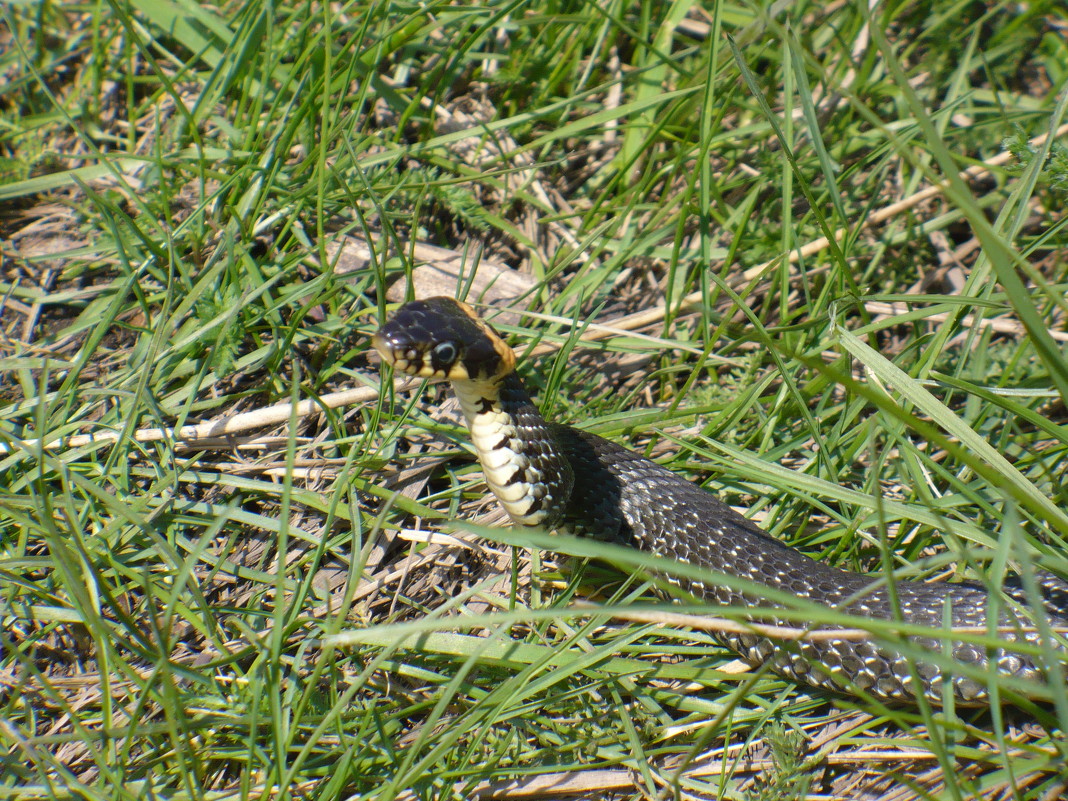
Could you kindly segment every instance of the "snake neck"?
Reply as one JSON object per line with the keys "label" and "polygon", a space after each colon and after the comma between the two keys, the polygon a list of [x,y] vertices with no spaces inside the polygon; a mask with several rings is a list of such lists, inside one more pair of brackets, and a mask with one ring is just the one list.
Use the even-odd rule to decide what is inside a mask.
{"label": "snake neck", "polygon": [[570,496],[573,480],[571,467],[554,442],[551,428],[541,415],[516,375],[512,373],[500,380],[454,380],[453,387],[465,416],[488,485],[514,522],[520,525],[551,528],[558,522]]}

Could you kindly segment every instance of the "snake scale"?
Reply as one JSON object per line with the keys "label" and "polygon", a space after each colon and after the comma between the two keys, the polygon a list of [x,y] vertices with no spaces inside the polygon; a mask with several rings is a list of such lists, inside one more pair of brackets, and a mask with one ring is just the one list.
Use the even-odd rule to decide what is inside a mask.
{"label": "snake scale", "polygon": [[[514,352],[466,303],[439,297],[407,303],[394,313],[372,340],[385,361],[406,375],[450,380],[460,403],[489,486],[516,525],[541,527],[630,545],[652,553],[736,576],[860,617],[896,620],[941,629],[947,603],[952,626],[985,628],[988,623],[986,590],[976,585],[895,581],[892,595],[884,582],[818,562],[779,542],[706,491],[657,464],[610,441],[578,429],[545,421],[518,379]],[[867,695],[891,702],[911,701],[919,694],[939,705],[948,686],[957,703],[972,705],[990,703],[986,683],[921,661],[912,663],[889,647],[869,639],[781,642],[754,631],[717,636],[751,666],[767,665],[785,677],[817,687]],[[957,662],[988,668],[991,659],[999,672],[1018,679],[1041,681],[1045,674],[1042,649],[1030,648],[1041,640],[1030,621],[1002,610],[999,626],[1006,648],[991,649],[963,641],[951,641],[949,651]],[[671,579],[698,598],[721,605],[752,606],[759,599],[720,584],[690,579]],[[1044,605],[1051,625],[1068,625],[1068,615],[1051,601]],[[1042,581],[1049,592],[1064,599],[1067,585],[1049,574]],[[912,641],[922,648],[942,651],[944,639],[920,636]]]}

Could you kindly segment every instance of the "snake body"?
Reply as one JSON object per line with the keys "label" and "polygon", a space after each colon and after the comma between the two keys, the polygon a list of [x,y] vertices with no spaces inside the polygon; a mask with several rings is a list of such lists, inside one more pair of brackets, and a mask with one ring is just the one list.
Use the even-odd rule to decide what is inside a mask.
{"label": "snake body", "polygon": [[[409,375],[450,380],[460,403],[489,486],[516,524],[554,529],[624,544],[771,587],[859,617],[888,619],[942,629],[945,615],[953,627],[988,627],[988,595],[982,587],[965,584],[894,581],[892,594],[884,582],[821,563],[781,543],[703,489],[642,456],[588,432],[545,421],[515,374],[515,355],[499,335],[467,305],[449,298],[433,298],[406,304],[376,333],[372,344],[394,368]],[[958,703],[973,705],[989,702],[986,684],[959,673],[946,674],[932,663],[913,662],[872,640],[776,641],[756,631],[718,635],[722,642],[752,665],[766,665],[787,678],[818,687],[869,695],[888,701],[908,701],[920,695],[939,705],[948,687]],[[1004,610],[997,624],[1011,630],[1001,635],[1007,647],[992,650],[965,641],[951,641],[947,650],[956,662],[986,667],[993,661],[999,673],[1036,682],[1045,675],[1041,654],[1032,646],[1041,641],[1034,629]],[[751,607],[758,598],[720,584],[691,579],[671,579],[693,595],[717,604]],[[912,638],[922,648],[943,652],[943,638]],[[1046,608],[1051,624],[1068,626],[1068,614]],[[1063,591],[1054,576],[1048,583]]]}

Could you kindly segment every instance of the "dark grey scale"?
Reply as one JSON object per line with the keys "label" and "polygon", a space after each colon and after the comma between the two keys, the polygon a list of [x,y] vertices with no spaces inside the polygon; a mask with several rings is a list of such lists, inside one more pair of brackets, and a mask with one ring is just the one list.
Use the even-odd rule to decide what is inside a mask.
{"label": "dark grey scale", "polygon": [[528,481],[527,468],[518,467],[505,483],[508,485],[512,485],[520,482],[524,482]]}

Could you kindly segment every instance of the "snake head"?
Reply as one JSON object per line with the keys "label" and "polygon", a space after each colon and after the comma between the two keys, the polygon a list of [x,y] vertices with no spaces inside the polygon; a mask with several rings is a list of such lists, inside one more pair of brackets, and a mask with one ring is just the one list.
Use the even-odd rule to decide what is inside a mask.
{"label": "snake head", "polygon": [[495,330],[479,318],[472,308],[464,303],[448,297],[434,297],[408,303],[399,308],[373,337],[372,344],[385,361],[401,372],[417,377],[446,379],[453,381],[472,380],[476,381],[499,380],[515,370],[515,354]]}

